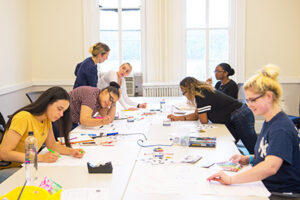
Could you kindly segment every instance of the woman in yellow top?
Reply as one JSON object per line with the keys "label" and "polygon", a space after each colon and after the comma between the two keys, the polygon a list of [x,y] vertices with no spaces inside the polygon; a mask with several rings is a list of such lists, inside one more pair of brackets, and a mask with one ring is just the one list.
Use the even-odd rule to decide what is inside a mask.
{"label": "woman in yellow top", "polygon": [[[69,106],[70,97],[65,89],[58,87],[52,87],[47,90],[34,102],[20,109],[13,114],[6,125],[6,130],[0,148],[0,160],[5,161],[11,161],[12,163],[4,169],[2,167],[0,174],[0,183],[16,171],[17,171],[20,164],[25,162],[25,146],[24,142],[29,132],[33,132],[38,141],[38,149],[40,149],[44,142],[48,149],[50,149],[57,153],[48,152],[48,153],[38,155],[38,162],[47,162],[49,163],[54,162],[59,158],[59,154],[68,155],[79,158],[83,156],[85,152],[81,149],[74,149],[70,148],[69,138],[68,134],[71,129],[71,118]],[[59,144],[55,141],[51,123],[52,122],[57,121],[59,132],[61,136],[64,136],[67,147]]]}

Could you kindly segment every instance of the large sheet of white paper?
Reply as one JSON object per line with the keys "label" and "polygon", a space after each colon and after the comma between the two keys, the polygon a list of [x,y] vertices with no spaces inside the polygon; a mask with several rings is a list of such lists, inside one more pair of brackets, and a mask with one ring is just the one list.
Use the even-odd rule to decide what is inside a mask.
{"label": "large sheet of white paper", "polygon": [[[165,166],[157,165],[140,165],[136,167],[135,172],[131,179],[135,181],[130,182],[129,191],[138,191],[142,193],[147,193],[151,194],[155,193],[160,194],[192,194],[203,195],[242,196],[255,196],[268,197],[270,194],[260,181],[251,183],[243,184],[232,185],[228,186],[215,182],[209,182],[205,179],[212,174],[217,172],[219,170],[211,169],[207,169],[195,166],[188,164],[176,165],[169,165]],[[189,167],[186,165],[190,165]]]}

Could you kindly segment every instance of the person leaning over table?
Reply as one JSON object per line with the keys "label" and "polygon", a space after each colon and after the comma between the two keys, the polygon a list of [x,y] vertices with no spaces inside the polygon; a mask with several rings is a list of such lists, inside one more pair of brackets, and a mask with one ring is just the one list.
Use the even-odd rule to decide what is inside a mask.
{"label": "person leaning over table", "polygon": [[[86,86],[82,86],[75,89],[69,92],[70,96],[70,106],[73,124],[72,128],[76,127],[80,124],[88,127],[104,125],[111,123],[114,119],[116,111],[116,103],[120,96],[120,86],[115,82],[111,82],[109,86],[101,90],[95,87]],[[98,112],[103,118],[94,118],[94,115]]]}
{"label": "person leaning over table", "polygon": [[106,44],[99,42],[90,47],[89,51],[92,55],[91,57],[87,58],[82,62],[78,64],[77,65],[74,73],[75,73],[76,78],[73,89],[74,89],[81,86],[88,86],[97,87],[98,79],[98,73],[97,64],[100,63],[104,62],[108,57],[110,50],[110,49]]}
{"label": "person leaning over table", "polygon": [[[238,98],[238,85],[236,84],[237,83],[228,77],[234,75],[235,71],[234,70],[229,64],[225,63],[220,63],[215,69],[215,76],[218,81],[215,86],[215,89],[221,91],[226,94],[236,99]],[[206,82],[210,84],[211,84],[212,81],[211,78],[206,81]]]}
{"label": "person leaning over table", "polygon": [[241,138],[241,140],[249,152],[252,153],[254,152],[254,147],[257,137],[254,128],[254,118],[253,114],[250,109],[246,105],[241,103],[237,100],[219,91],[214,89],[211,85],[205,82],[202,82],[192,77],[185,77],[180,83],[180,87],[183,94],[191,103],[196,102],[196,109],[194,113],[188,115],[182,116],[168,115],[168,118],[173,121],[182,120],[195,120],[200,119],[201,123],[206,124],[209,120],[214,123],[218,123],[225,124],[237,143]]}
{"label": "person leaning over table", "polygon": [[[69,104],[70,98],[67,92],[62,87],[52,87],[41,94],[41,96],[34,102],[16,111],[10,118],[6,125],[4,137],[0,146],[0,160],[5,161],[11,161],[11,164],[5,167],[0,168],[0,183],[3,181],[16,171],[18,170],[21,164],[25,162],[25,140],[28,136],[28,132],[33,132],[38,141],[38,148],[39,150],[45,141],[46,147],[57,153],[50,152],[43,154],[38,154],[38,162],[54,162],[59,158],[59,154],[69,155],[80,158],[84,155],[84,151],[81,149],[76,149],[70,148],[69,137],[69,133],[71,129],[71,118]],[[53,134],[51,122],[55,121],[57,121],[60,133],[65,139],[67,147],[56,142]]]}
{"label": "person leaning over table", "polygon": [[294,124],[282,110],[282,89],[277,79],[279,72],[279,67],[272,65],[266,65],[261,71],[261,72],[249,79],[244,85],[245,93],[249,107],[255,115],[260,115],[264,116],[265,120],[255,147],[254,155],[247,156],[235,155],[230,159],[244,165],[253,163],[253,167],[248,170],[232,176],[227,175],[222,172],[217,173],[207,178],[227,185],[244,183],[262,180],[267,189],[271,192],[278,193],[298,193],[300,198],[300,135]]}
{"label": "person leaning over table", "polygon": [[[139,104],[133,101],[128,97],[127,92],[126,82],[124,77],[128,76],[131,72],[132,70],[132,66],[128,63],[124,63],[119,67],[119,71],[118,72],[112,71],[110,71],[104,74],[101,78],[98,83],[98,88],[102,89],[108,86],[110,82],[114,81],[118,83],[120,85],[121,91],[121,96],[119,100],[119,102],[125,110],[135,110],[138,108],[145,108],[147,107],[147,103],[145,103]],[[130,108],[129,107],[129,106],[135,106]]]}

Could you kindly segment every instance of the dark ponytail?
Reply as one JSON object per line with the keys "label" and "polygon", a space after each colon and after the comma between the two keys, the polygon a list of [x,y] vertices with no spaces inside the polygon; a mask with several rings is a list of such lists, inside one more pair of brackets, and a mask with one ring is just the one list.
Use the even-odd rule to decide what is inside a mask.
{"label": "dark ponytail", "polygon": [[225,63],[221,63],[217,66],[221,66],[222,67],[224,71],[228,72],[228,76],[231,76],[235,74],[235,70],[232,68],[231,67],[229,64]]}
{"label": "dark ponytail", "polygon": [[103,89],[102,91],[106,90],[107,88],[108,92],[112,92],[116,95],[117,95],[119,99],[120,95],[120,92],[119,88],[120,90],[120,86],[117,82],[111,81],[113,82],[110,82],[109,86]]}

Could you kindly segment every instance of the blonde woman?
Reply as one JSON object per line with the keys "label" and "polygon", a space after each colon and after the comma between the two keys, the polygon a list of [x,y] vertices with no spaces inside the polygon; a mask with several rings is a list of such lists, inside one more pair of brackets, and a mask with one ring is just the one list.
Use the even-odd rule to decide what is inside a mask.
{"label": "blonde woman", "polygon": [[89,51],[92,55],[91,57],[87,58],[82,62],[76,65],[75,74],[76,78],[73,89],[74,89],[81,86],[89,86],[96,87],[98,82],[98,74],[97,63],[101,63],[105,61],[108,57],[110,50],[110,49],[106,44],[99,42],[90,47]]}
{"label": "blonde woman", "polygon": [[169,115],[168,117],[173,121],[182,120],[196,120],[200,119],[201,123],[206,124],[209,120],[214,123],[218,123],[225,124],[228,129],[237,142],[241,139],[241,140],[249,152],[252,153],[254,152],[254,147],[257,137],[254,128],[254,118],[253,114],[247,105],[243,104],[237,100],[230,97],[222,92],[216,90],[209,84],[200,81],[192,77],[185,77],[180,83],[180,87],[183,94],[190,102],[195,102],[197,107],[194,113],[188,115],[182,116]]}
{"label": "blonde woman", "polygon": [[244,86],[245,92],[247,99],[248,105],[255,115],[262,115],[265,120],[260,134],[255,146],[254,155],[247,156],[235,155],[230,159],[243,165],[248,163],[253,164],[252,168],[244,172],[231,176],[227,175],[222,172],[212,175],[208,179],[219,182],[226,185],[233,184],[237,184],[262,180],[264,184],[270,192],[277,193],[296,193],[300,194],[300,136],[293,123],[281,109],[282,95],[282,89],[277,79],[279,72],[279,68],[272,65],[267,65],[262,69],[260,73],[254,76],[247,81]]}
{"label": "blonde woman", "polygon": [[[121,91],[121,96],[119,100],[120,103],[124,109],[134,110],[138,108],[146,108],[147,106],[147,104],[145,103],[139,104],[133,101],[128,97],[127,93],[126,82],[124,77],[128,76],[131,72],[132,70],[132,66],[129,64],[131,63],[125,63],[121,65],[118,72],[112,71],[110,71],[104,74],[99,81],[98,86],[101,90],[109,85],[110,82],[116,82],[120,85]],[[132,106],[134,107],[129,107]]]}

